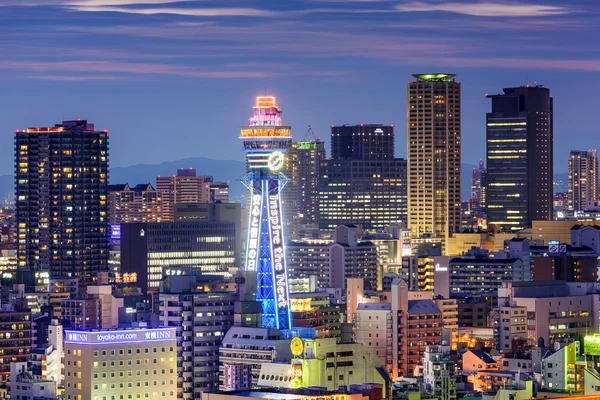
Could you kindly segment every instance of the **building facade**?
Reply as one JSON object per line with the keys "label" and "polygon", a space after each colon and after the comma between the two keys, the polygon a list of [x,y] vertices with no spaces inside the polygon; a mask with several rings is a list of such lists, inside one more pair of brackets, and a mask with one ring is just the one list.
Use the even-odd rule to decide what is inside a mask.
{"label": "building facade", "polygon": [[116,398],[121,396],[135,398],[158,398],[175,400],[177,396],[177,368],[176,337],[174,328],[91,331],[82,330],[74,331],[65,330],[65,399],[70,400],[90,399],[95,400]]}
{"label": "building facade", "polygon": [[97,273],[108,270],[109,247],[108,188],[108,131],[96,131],[93,125],[84,120],[64,121],[52,127],[31,128],[15,132],[15,182],[17,202],[16,211],[16,221],[18,233],[17,261],[20,268],[26,267],[36,270],[49,270],[52,277],[78,277],[82,286],[92,283]]}
{"label": "building facade", "polygon": [[598,201],[598,158],[596,150],[589,150],[585,151],[571,150],[568,162],[568,192],[567,209],[577,211],[585,211],[589,201],[590,202]]}
{"label": "building facade", "polygon": [[161,204],[161,200],[153,186],[149,184],[139,184],[132,188],[127,184],[108,185],[109,195],[109,220],[111,225],[117,225],[122,223],[141,222],[160,222],[162,219]]}
{"label": "building facade", "polygon": [[394,126],[364,124],[364,125],[332,127],[332,159],[321,161],[319,183],[319,229],[332,230],[343,224],[351,224],[360,225],[366,231],[382,231],[393,223],[406,223],[406,160],[394,158]]}
{"label": "building facade", "polygon": [[413,82],[408,83],[407,98],[408,166],[408,226],[415,238],[428,234],[435,237],[446,238],[459,231],[460,225],[461,201],[460,191],[461,185],[461,94],[460,83],[455,81],[453,74],[415,74]]}
{"label": "building facade", "polygon": [[316,228],[318,224],[319,200],[319,168],[321,161],[326,159],[325,142],[318,140],[310,141],[292,142],[287,154],[286,167],[286,174],[290,180],[286,188],[282,193],[282,204],[286,226],[292,230],[290,234],[300,228]]}
{"label": "building facade", "polygon": [[11,363],[16,362],[27,362],[30,358],[32,343],[32,326],[31,315],[29,311],[0,311],[0,318],[0,378],[2,382],[6,382],[7,378],[10,374],[11,370]]}
{"label": "building facade", "polygon": [[195,271],[210,275],[229,276],[229,269],[238,265],[240,255],[236,251],[238,244],[238,234],[235,222],[202,220],[198,219],[172,222],[121,224],[121,274],[137,274],[137,283],[144,292],[149,291],[154,292],[158,291],[159,283],[166,274],[166,269],[170,267],[179,267],[185,270]]}
{"label": "building facade", "polygon": [[483,160],[480,160],[478,168],[473,168],[471,172],[471,193],[470,197],[471,201],[471,211],[474,216],[481,218],[485,216],[487,207],[486,205],[487,199],[487,171]]}
{"label": "building facade", "polygon": [[214,392],[219,389],[219,349],[225,335],[234,324],[234,303],[236,299],[235,286],[231,287],[217,282],[197,283],[194,277],[178,276],[167,277],[167,283],[159,294],[159,320],[163,326],[172,327],[176,330],[177,346],[176,361],[180,365],[179,374],[178,397],[185,399],[195,399],[200,398],[201,393]]}
{"label": "building facade", "polygon": [[488,206],[488,225],[494,225],[501,231],[514,232],[531,226],[533,220],[552,220],[553,216],[553,104],[549,89],[539,86],[527,87],[505,88],[503,94],[486,96],[492,99],[492,111],[486,114]]}
{"label": "building facade", "polygon": [[209,203],[211,194],[210,191],[210,183],[214,181],[212,176],[197,176],[195,168],[182,168],[177,170],[177,174],[172,176],[158,176],[156,179],[156,191],[161,199],[162,221],[174,221],[174,205],[182,203]]}

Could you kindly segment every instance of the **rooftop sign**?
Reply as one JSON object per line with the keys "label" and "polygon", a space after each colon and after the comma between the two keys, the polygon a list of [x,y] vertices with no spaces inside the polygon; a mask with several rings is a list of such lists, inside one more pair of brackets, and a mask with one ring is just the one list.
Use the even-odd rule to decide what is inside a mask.
{"label": "rooftop sign", "polygon": [[158,328],[154,329],[119,330],[103,331],[73,331],[69,330],[65,331],[65,344],[80,344],[87,345],[110,344],[121,344],[138,343],[176,340],[175,328]]}

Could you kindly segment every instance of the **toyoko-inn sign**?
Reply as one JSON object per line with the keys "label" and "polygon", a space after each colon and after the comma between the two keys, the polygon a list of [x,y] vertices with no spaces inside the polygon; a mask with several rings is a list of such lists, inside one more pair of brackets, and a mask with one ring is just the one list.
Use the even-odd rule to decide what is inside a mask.
{"label": "toyoko-inn sign", "polygon": [[161,328],[157,329],[116,330],[110,331],[73,331],[67,330],[65,333],[65,343],[96,344],[101,344],[108,343],[113,344],[139,342],[146,342],[176,340],[175,332],[175,328]]}

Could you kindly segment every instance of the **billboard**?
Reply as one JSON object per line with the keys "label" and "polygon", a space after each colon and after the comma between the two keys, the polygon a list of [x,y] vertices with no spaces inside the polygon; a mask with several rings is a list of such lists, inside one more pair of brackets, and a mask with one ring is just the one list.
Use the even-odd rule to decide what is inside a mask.
{"label": "billboard", "polygon": [[69,330],[65,331],[65,344],[74,344],[91,345],[108,344],[112,345],[117,344],[124,344],[150,342],[165,341],[176,341],[176,332],[175,328],[159,328],[155,329],[114,330],[106,331],[73,331]]}
{"label": "billboard", "polygon": [[600,356],[600,335],[586,335],[588,336],[584,336],[583,340],[584,348],[584,353],[590,355],[596,356]]}

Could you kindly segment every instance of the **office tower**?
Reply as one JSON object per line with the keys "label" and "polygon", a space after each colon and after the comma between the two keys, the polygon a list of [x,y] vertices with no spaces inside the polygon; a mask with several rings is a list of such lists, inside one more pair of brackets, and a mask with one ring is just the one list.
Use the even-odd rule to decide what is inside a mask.
{"label": "office tower", "polygon": [[487,188],[487,171],[485,168],[484,161],[480,159],[478,168],[473,168],[471,172],[471,211],[474,216],[480,218],[484,216],[486,212]]}
{"label": "office tower", "polygon": [[17,131],[15,135],[17,214],[18,238],[19,242],[17,253],[19,268],[25,268],[49,270],[52,277],[79,277],[82,287],[92,283],[97,273],[108,269],[109,247],[108,234],[108,134],[106,130],[98,131],[84,120],[62,122],[52,127],[30,128],[23,131]]}
{"label": "office tower", "polygon": [[293,142],[288,151],[288,156],[285,163],[285,172],[290,181],[282,193],[282,203],[284,218],[291,238],[295,232],[301,228],[317,227],[318,221],[319,189],[318,185],[319,179],[319,163],[326,158],[325,143],[318,139],[312,141]]}
{"label": "office tower", "polygon": [[394,127],[381,125],[332,126],[332,141],[331,148],[332,158],[321,162],[319,174],[319,229],[333,230],[340,225],[350,224],[359,225],[366,231],[379,232],[395,223],[406,223],[406,160],[393,158],[394,140]]}
{"label": "office tower", "polygon": [[492,99],[492,111],[486,115],[487,150],[487,184],[488,188],[487,217],[488,225],[496,225],[500,231],[513,232],[531,226],[533,220],[552,220],[553,188],[553,104],[549,89],[537,85],[513,88],[505,88],[503,94],[486,96]]}
{"label": "office tower", "polygon": [[165,282],[158,296],[159,304],[160,322],[162,326],[176,327],[177,335],[177,354],[178,376],[184,377],[178,388],[178,398],[189,399],[196,399],[201,398],[201,393],[214,392],[219,389],[219,349],[223,339],[234,323],[234,304],[236,300],[236,285],[212,280],[207,280],[197,276],[171,276],[166,278]]}
{"label": "office tower", "polygon": [[165,328],[122,330],[66,330],[64,343],[65,353],[65,383],[64,397],[68,400],[127,398],[176,399],[178,384],[176,342],[176,329],[172,327]]}
{"label": "office tower", "polygon": [[434,237],[446,238],[459,231],[461,206],[461,92],[460,83],[455,81],[455,74],[420,74],[412,76],[416,79],[408,84],[407,115],[408,159],[408,227],[417,238],[427,234]]}
{"label": "office tower", "polygon": [[210,199],[210,188],[209,183],[213,182],[213,176],[197,176],[195,168],[182,168],[177,170],[177,174],[173,176],[158,176],[156,179],[156,190],[161,199],[162,213],[162,221],[173,221],[173,211],[175,204],[186,203],[207,203]]}
{"label": "office tower", "polygon": [[111,225],[117,225],[122,223],[139,222],[160,222],[162,218],[160,200],[157,192],[151,184],[139,184],[132,188],[127,184],[117,184],[108,186],[109,196],[109,221]]}
{"label": "office tower", "polygon": [[596,150],[581,151],[571,150],[568,163],[568,210],[586,211],[588,202],[598,200],[598,159]]}
{"label": "office tower", "polygon": [[289,179],[279,171],[283,168],[285,155],[291,140],[291,127],[282,125],[281,110],[276,104],[275,97],[257,97],[253,116],[249,120],[249,125],[241,127],[240,139],[242,139],[248,166],[250,171],[243,181],[250,193],[248,236],[245,267],[247,271],[257,271],[257,287],[256,300],[262,303],[263,311],[263,327],[270,328],[287,329],[291,328],[291,317],[289,305],[289,292],[282,216],[281,209],[281,191]]}
{"label": "office tower", "polygon": [[380,160],[390,160],[394,158],[394,143],[395,139],[394,135],[393,126],[375,125],[369,125],[362,124],[358,125],[331,126],[331,159],[352,159],[363,160],[367,159]]}
{"label": "office tower", "polygon": [[239,259],[240,255],[238,251],[239,233],[235,228],[240,225],[230,221],[212,220],[198,220],[152,223],[134,223],[121,225],[121,274],[135,274],[137,284],[144,291],[156,292],[162,279],[167,275],[173,273],[190,273],[194,272],[209,275],[229,276],[229,270],[239,265]]}

